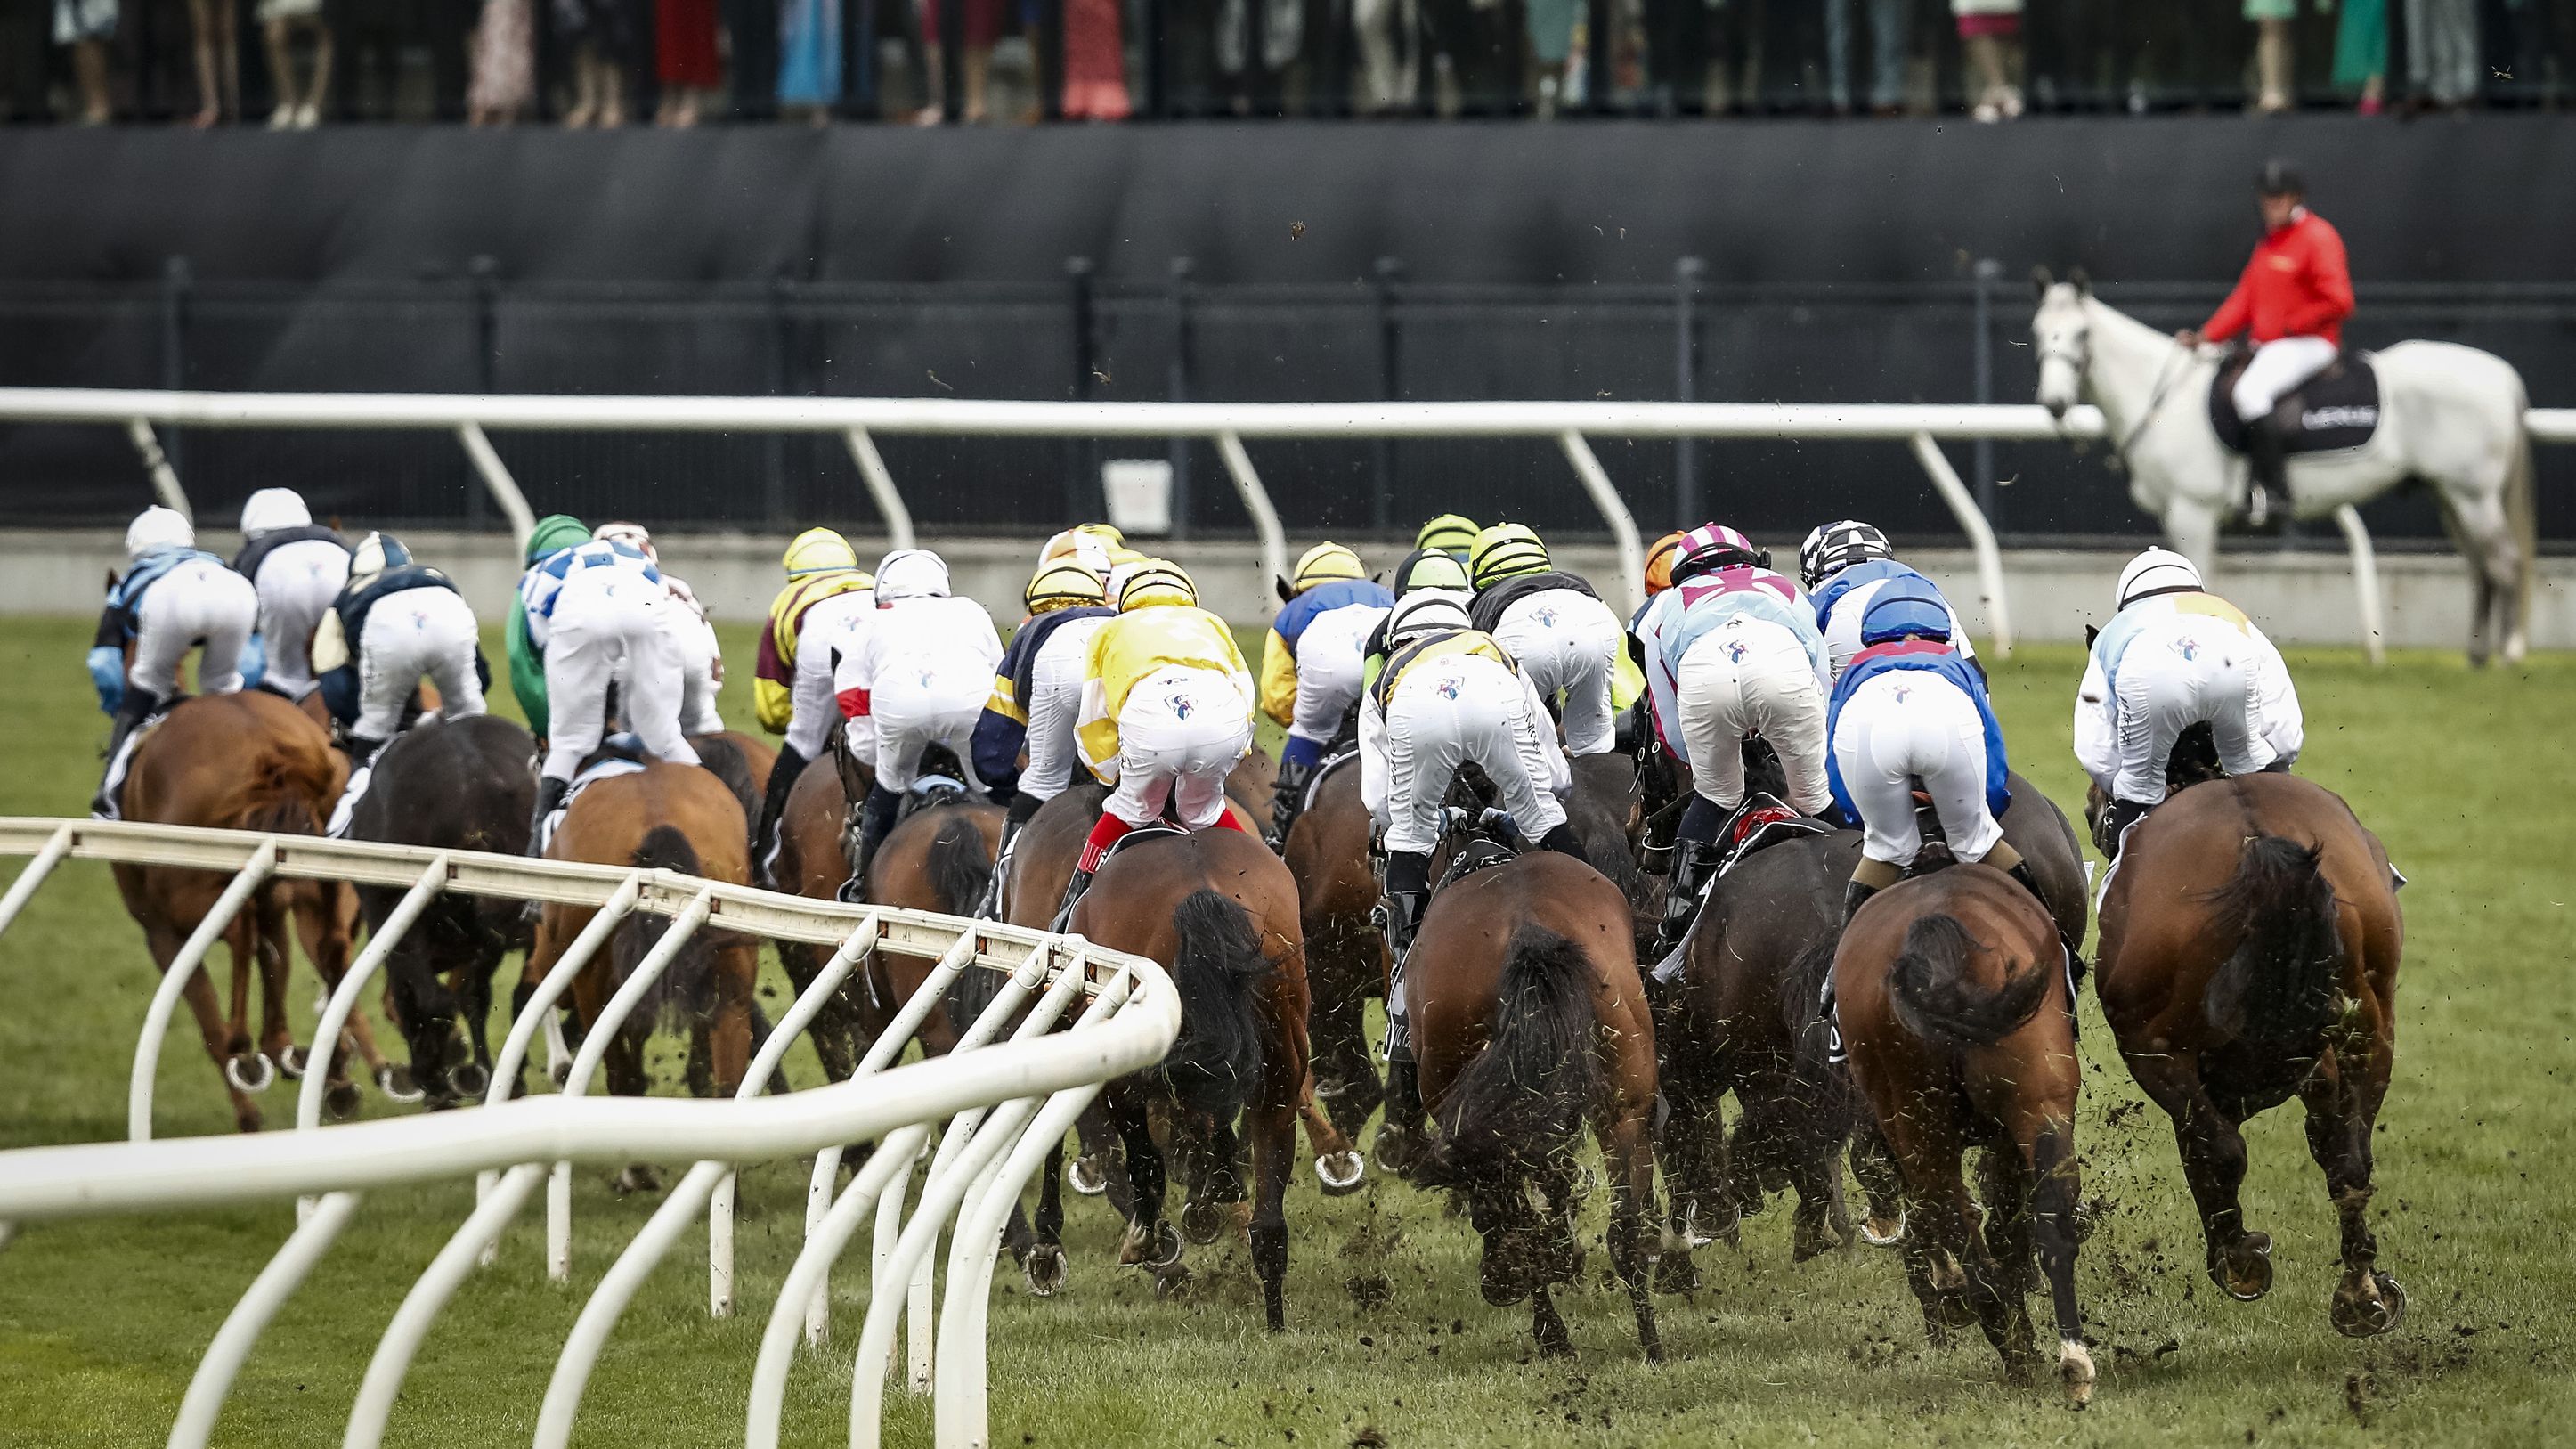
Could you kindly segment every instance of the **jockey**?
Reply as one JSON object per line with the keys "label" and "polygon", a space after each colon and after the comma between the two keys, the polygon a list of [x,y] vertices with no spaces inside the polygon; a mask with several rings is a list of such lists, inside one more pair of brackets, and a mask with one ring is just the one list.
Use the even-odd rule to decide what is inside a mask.
{"label": "jockey", "polygon": [[266,660],[259,685],[296,702],[314,689],[319,671],[311,662],[309,650],[315,630],[346,582],[350,568],[350,546],[334,529],[314,525],[304,500],[290,488],[274,487],[257,490],[245,501],[239,523],[245,541],[230,567],[254,584],[259,600],[258,628]]}
{"label": "jockey", "polygon": [[[675,606],[664,615],[682,662],[681,722],[684,733],[695,736],[719,733],[726,728],[716,706],[723,674],[722,650],[706,611],[686,582],[664,570],[662,578]],[[592,533],[595,540],[621,542],[638,551],[660,569],[659,554],[647,529],[638,523],[620,521],[601,525]]]}
{"label": "jockey", "polygon": [[[529,637],[527,610],[514,596],[505,624],[505,649],[513,695],[522,710],[531,733],[541,742],[549,737],[550,711],[546,688],[543,651]],[[576,544],[588,538],[588,529],[572,516],[557,514],[539,519],[533,527],[525,552],[525,562],[529,564],[561,548]]]}
{"label": "jockey", "polygon": [[2279,651],[2239,609],[2202,588],[2201,576],[2187,558],[2161,548],[2149,548],[2127,564],[2118,583],[2116,616],[2094,638],[2073,719],[2077,761],[2108,798],[2096,839],[2106,858],[2116,858],[2127,828],[2165,798],[2171,753],[2178,737],[2195,723],[2211,725],[2221,768],[2231,775],[2289,768],[2303,746],[2303,719],[2293,683]]}
{"label": "jockey", "polygon": [[1415,543],[1415,549],[1448,553],[1462,562],[1466,561],[1480,532],[1479,526],[1472,520],[1457,514],[1441,514],[1425,522],[1418,531]]}
{"label": "jockey", "polygon": [[680,660],[664,616],[674,605],[652,561],[625,544],[590,540],[577,521],[558,515],[578,540],[540,553],[544,541],[567,530],[541,528],[530,540],[531,563],[520,583],[519,600],[528,645],[541,662],[550,727],[531,828],[533,851],[548,816],[564,804],[576,774],[607,733],[609,690],[618,689],[621,714],[652,755],[665,762],[693,765],[702,763],[680,728]]}
{"label": "jockey", "polygon": [[[259,601],[255,587],[212,554],[196,549],[190,521],[173,509],[156,505],[145,510],[130,524],[125,541],[130,567],[110,588],[87,661],[103,709],[114,719],[107,751],[110,770],[131,732],[177,696],[179,667],[190,648],[203,646],[197,675],[201,692],[207,695],[230,694],[244,687],[243,656],[257,619]],[[92,813],[104,816],[113,814],[104,779]]]}
{"label": "jockey", "polygon": [[874,577],[858,568],[855,552],[841,534],[816,527],[796,536],[781,559],[788,580],[770,606],[759,642],[754,682],[755,716],[765,729],[784,736],[753,834],[752,857],[754,872],[766,878],[790,790],[803,770],[827,749],[832,728],[843,718],[835,696],[835,672],[842,656],[854,652],[875,621]]}
{"label": "jockey", "polygon": [[[1023,592],[1028,617],[1012,635],[973,734],[971,765],[986,782],[1009,783],[1014,791],[1005,820],[1001,851],[1045,803],[1068,788],[1077,754],[1075,734],[1091,640],[1117,611],[1107,606],[1102,578],[1071,552],[1040,565]],[[1028,762],[1024,771],[1018,764],[1024,747]]]}
{"label": "jockey", "polygon": [[[1800,546],[1801,580],[1810,592],[1817,622],[1826,641],[1832,674],[1837,680],[1861,647],[1860,626],[1870,600],[1892,580],[1908,579],[1932,586],[1923,575],[1896,560],[1883,532],[1871,525],[1850,519],[1814,528]],[[1983,675],[1965,630],[1952,609],[1950,638],[1959,655]]]}
{"label": "jockey", "polygon": [[1092,569],[1097,576],[1105,577],[1112,564],[1112,550],[1124,547],[1124,537],[1120,530],[1107,523],[1085,523],[1059,532],[1051,536],[1041,550],[1039,565],[1069,559]]}
{"label": "jockey", "polygon": [[1004,650],[990,615],[977,601],[951,595],[948,567],[936,553],[918,549],[899,549],[885,555],[876,569],[875,618],[854,650],[843,650],[833,681],[853,756],[874,769],[874,780],[864,802],[852,880],[863,880],[874,850],[892,828],[903,797],[916,783],[923,754],[933,743],[947,747],[963,770],[972,774],[972,739]]}
{"label": "jockey", "polygon": [[1937,591],[1915,581],[1898,581],[1877,593],[1862,623],[1863,649],[1840,680],[1832,697],[1830,774],[1835,799],[1864,829],[1863,851],[1846,891],[1846,923],[1868,897],[1895,881],[1916,860],[1922,845],[1914,793],[1916,781],[1929,794],[1951,852],[1959,863],[1985,862],[2007,872],[2047,906],[2027,863],[2003,837],[1999,821],[2012,799],[2002,734],[1980,678],[1949,644],[1950,610]]}
{"label": "jockey", "polygon": [[1672,570],[1688,537],[1687,532],[1676,530],[1660,536],[1646,551],[1643,581],[1647,602],[1640,606],[1630,622],[1632,628],[1641,620],[1654,599],[1672,587]]}
{"label": "jockey", "polygon": [[[1457,557],[1441,550],[1418,548],[1401,560],[1393,572],[1392,595],[1399,602],[1416,591],[1431,590],[1444,592],[1464,609],[1472,603],[1472,588],[1465,563]],[[1375,683],[1391,650],[1387,631],[1388,617],[1381,617],[1366,642],[1363,675],[1364,686]]]}
{"label": "jockey", "polygon": [[1652,722],[1663,747],[1693,769],[1694,797],[1677,826],[1681,849],[1672,871],[1658,955],[1677,947],[1696,909],[1699,889],[1722,857],[1729,827],[1746,802],[1743,740],[1759,733],[1782,762],[1788,804],[1803,815],[1821,815],[1832,802],[1825,757],[1829,662],[1811,607],[1796,582],[1768,568],[1769,556],[1732,528],[1711,524],[1689,532],[1671,574],[1675,585],[1657,598],[1637,630],[1646,658]]}
{"label": "jockey", "polygon": [[442,720],[483,714],[490,667],[480,652],[475,616],[455,584],[442,572],[416,563],[399,539],[376,531],[364,537],[351,559],[349,579],[313,633],[311,657],[326,706],[342,727],[353,768],[365,768],[402,725],[420,679],[428,675],[440,695]]}
{"label": "jockey", "polygon": [[1540,537],[1522,524],[1502,524],[1479,533],[1469,567],[1476,594],[1470,613],[1474,628],[1495,638],[1544,701],[1561,697],[1566,750],[1576,757],[1607,752],[1613,748],[1613,682],[1625,635],[1619,620],[1585,578],[1556,569]]}
{"label": "jockey", "polygon": [[1227,813],[1226,776],[1251,748],[1255,688],[1230,628],[1198,605],[1195,584],[1177,564],[1155,558],[1136,568],[1118,593],[1119,616],[1092,636],[1077,737],[1085,765],[1104,783],[1116,783],[1069,879],[1060,919],[1086,889],[1111,846],[1131,830],[1161,820],[1166,804],[1184,831],[1242,827]]}
{"label": "jockey", "polygon": [[2234,384],[2230,402],[2247,427],[2248,458],[2254,483],[2279,493],[2285,489],[2285,430],[2271,421],[2275,406],[2335,360],[2341,344],[2341,324],[2354,312],[2355,300],[2344,244],[2335,228],[2305,207],[2303,181],[2293,167],[2277,159],[2263,165],[2255,185],[2265,231],[2235,287],[2201,328],[2178,332],[2177,341],[2187,348],[2247,335],[2255,350]]}
{"label": "jockey", "polygon": [[1283,603],[1268,635],[1259,676],[1259,711],[1287,730],[1274,787],[1271,844],[1283,846],[1315,770],[1363,691],[1366,643],[1387,616],[1395,598],[1387,588],[1368,579],[1359,557],[1347,547],[1327,542],[1307,551],[1298,561],[1293,579],[1277,582]]}

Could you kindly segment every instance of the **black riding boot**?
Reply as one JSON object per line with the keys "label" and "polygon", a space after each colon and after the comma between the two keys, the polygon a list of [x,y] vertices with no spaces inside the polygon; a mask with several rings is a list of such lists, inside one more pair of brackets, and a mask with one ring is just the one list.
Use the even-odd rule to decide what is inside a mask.
{"label": "black riding boot", "polygon": [[370,768],[377,755],[389,741],[352,734],[345,740],[345,748],[351,763],[352,772]]}
{"label": "black riding boot", "polygon": [[756,881],[774,886],[773,861],[787,803],[795,782],[810,761],[791,745],[780,750],[769,775],[758,819],[754,822],[750,842],[752,871]]}
{"label": "black riding boot", "polygon": [[2043,910],[2054,916],[2053,906],[2037,881],[2029,860],[2026,858],[2015,863],[2006,873],[2030,893]]}
{"label": "black riding boot", "polygon": [[1566,855],[1587,865],[1593,865],[1581,841],[1569,822],[1562,822],[1545,834],[1538,843],[1541,848]]}
{"label": "black riding boot", "polygon": [[[161,707],[162,701],[159,697],[137,688],[129,682],[124,687],[112,724],[105,759],[110,766],[132,732]],[[103,767],[101,786],[93,801],[93,814],[105,816],[110,810]]]}
{"label": "black riding boot", "polygon": [[863,898],[869,868],[874,854],[892,828],[901,803],[901,797],[879,786],[872,785],[863,805],[858,835],[853,851],[852,874],[836,894],[844,902],[855,902]]}
{"label": "black riding boot", "polygon": [[2128,829],[2152,809],[2151,804],[2114,798],[2106,807],[2098,823],[2095,843],[2108,861],[2116,861]]}
{"label": "black riding boot", "polygon": [[1274,849],[1283,851],[1290,832],[1303,807],[1305,795],[1314,775],[1314,768],[1306,764],[1282,760],[1274,782],[1274,798],[1272,802],[1269,840]]}
{"label": "black riding boot", "polygon": [[[2286,499],[2288,495],[2286,485],[2285,434],[2281,412],[2253,420],[2246,429],[2246,445],[2251,485],[2271,499]],[[2255,506],[2249,496],[2249,509]]]}
{"label": "black riding boot", "polygon": [[1681,944],[1698,909],[1700,889],[1718,863],[1723,851],[1714,843],[1695,840],[1679,841],[1667,896],[1664,917],[1653,948],[1654,959],[1659,962]]}
{"label": "black riding boot", "polygon": [[544,822],[553,812],[562,807],[570,790],[571,781],[552,777],[540,777],[531,821],[526,853],[531,856],[544,855],[543,834]]}
{"label": "black riding boot", "polygon": [[1011,868],[1011,855],[1017,836],[1044,803],[1022,791],[1015,794],[1007,808],[989,886],[975,913],[978,919],[999,919]]}
{"label": "black riding boot", "polygon": [[1845,912],[1843,925],[1846,929],[1858,911],[1880,888],[1867,885],[1857,880],[1847,882],[1844,904]]}

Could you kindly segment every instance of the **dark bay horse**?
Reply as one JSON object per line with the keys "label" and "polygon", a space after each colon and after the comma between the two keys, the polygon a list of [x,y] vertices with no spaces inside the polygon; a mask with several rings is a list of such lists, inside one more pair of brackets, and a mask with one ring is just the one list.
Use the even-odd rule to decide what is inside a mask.
{"label": "dark bay horse", "polygon": [[[850,801],[839,769],[810,767],[797,776],[781,815],[777,851],[768,869],[774,888],[818,900],[832,900],[849,873],[842,839]],[[830,1081],[844,1081],[852,1074],[873,1032],[863,1026],[868,983],[854,970],[811,1022],[806,1032]],[[776,943],[782,965],[800,993],[810,985],[830,958],[829,947],[783,940]]]}
{"label": "dark bay horse", "polygon": [[1316,1092],[1334,1126],[1347,1136],[1359,1134],[1385,1097],[1366,1033],[1367,998],[1385,996],[1389,964],[1384,935],[1374,917],[1382,891],[1370,860],[1371,818],[1361,798],[1361,767],[1355,757],[1330,769],[1312,785],[1312,804],[1297,817],[1284,844],[1283,857],[1298,885],[1312,1005],[1309,1022]]}
{"label": "dark bay horse", "polygon": [[2238,1194],[2247,1163],[2240,1123],[2296,1095],[2306,1109],[2308,1142],[2340,1216],[2342,1277],[2330,1301],[2330,1320],[2346,1336],[2367,1336],[2392,1330],[2404,1316],[2405,1296],[2397,1281],[2376,1267],[2377,1243],[2369,1225],[2375,1120],[2392,1072],[2396,978],[2403,946],[2403,924],[2386,850],[2339,796],[2293,775],[2263,774],[2200,784],[2178,792],[2131,829],[2102,905],[2097,992],[2125,1060],[2143,1091],[2172,1117],[2185,1172],[2203,1223],[2210,1277],[2234,1298],[2260,1298],[2273,1280],[2268,1234],[2246,1231]]}
{"label": "dark bay horse", "polygon": [[[1005,813],[1001,807],[950,796],[942,802],[912,811],[890,830],[871,863],[864,898],[870,904],[972,917],[988,889]],[[879,951],[867,961],[860,1024],[871,1041],[922,985],[936,963],[930,959]],[[944,1004],[923,1020],[918,1038],[926,1055],[946,1054],[972,1019]],[[991,973],[973,972],[966,976],[980,987],[998,986]],[[978,1008],[991,997],[987,990],[969,993]]]}
{"label": "dark bay horse", "polygon": [[[524,855],[534,794],[532,736],[516,722],[488,714],[448,721],[426,720],[386,744],[350,817],[349,838],[438,849]],[[529,918],[518,900],[450,893],[437,897],[391,952],[384,965],[391,1014],[409,1042],[413,1080],[435,1109],[481,1095],[488,1085],[491,1057],[487,1036],[492,976],[506,953],[526,950],[534,939]],[[359,889],[360,906],[371,931],[378,930],[405,894],[404,888],[371,886]]]}
{"label": "dark bay horse", "polygon": [[1531,1303],[1533,1337],[1543,1354],[1571,1354],[1571,1340],[1549,1289],[1580,1277],[1578,1154],[1588,1125],[1601,1146],[1613,1195],[1607,1243],[1614,1270],[1628,1290],[1647,1360],[1663,1358],[1647,1283],[1656,1261],[1652,1121],[1656,1090],[1654,1031],[1634,960],[1629,902],[1608,877],[1559,853],[1535,852],[1457,880],[1434,896],[1407,959],[1405,991],[1424,1098],[1441,1132],[1422,1169],[1423,1183],[1450,1187],[1484,1240],[1480,1285],[1488,1304]]}
{"label": "dark bay horse", "polygon": [[[347,765],[323,729],[275,694],[247,691],[182,700],[138,743],[120,790],[120,814],[129,821],[317,836],[346,781]],[[298,1076],[307,1066],[287,1024],[292,920],[305,926],[306,947],[327,989],[335,986],[348,964],[352,903],[345,884],[271,879],[252,896],[224,933],[233,968],[230,1019],[218,1010],[215,985],[201,964],[184,989],[209,1053],[221,1069],[240,1131],[256,1130],[263,1119],[251,1096],[274,1081],[272,1066]],[[112,869],[126,907],[143,931],[156,962],[164,971],[229,884],[222,873],[117,862]],[[345,1049],[336,1045],[325,1066],[332,1089],[326,1103],[336,1115],[355,1110],[355,1089],[346,1076]],[[249,1029],[249,999],[254,965],[262,988],[262,1024],[256,1047]],[[379,1061],[364,1015],[352,1015],[349,1030],[372,1064]]]}
{"label": "dark bay horse", "polygon": [[1172,1117],[1174,1146],[1191,1157],[1183,1171],[1215,1203],[1244,1199],[1235,1126],[1242,1118],[1253,1170],[1248,1235],[1270,1329],[1284,1328],[1284,1283],[1289,1251],[1283,1205],[1307,1069],[1307,989],[1296,886],[1286,867],[1256,834],[1213,828],[1183,836],[1145,839],[1110,856],[1072,914],[1070,929],[1102,945],[1151,957],[1169,970],[1184,1009],[1180,1035],[1159,1067],[1112,1082],[1104,1095],[1123,1142],[1136,1202],[1121,1260],[1154,1268],[1159,1292],[1186,1281],[1181,1243],[1163,1218],[1166,1165],[1148,1119],[1158,1106]]}
{"label": "dark bay horse", "polygon": [[[2063,1389],[2077,1408],[2089,1401],[2095,1379],[2075,1296],[2079,1170],[2073,1135],[2081,1075],[2063,947],[2051,915],[2004,873],[1983,865],[1952,865],[1890,886],[1861,907],[1842,937],[1833,963],[1837,1018],[1852,1081],[1869,1105],[1873,1122],[1862,1130],[1896,1167],[1907,1212],[1903,1246],[1907,1275],[1935,1344],[1946,1341],[1949,1318],[1961,1307],[1973,1314],[2016,1384],[2033,1378],[2038,1356],[2026,1303],[2034,1247],[2052,1297]],[[1982,1214],[1961,1177],[1961,1157],[1969,1147],[1983,1147]]]}

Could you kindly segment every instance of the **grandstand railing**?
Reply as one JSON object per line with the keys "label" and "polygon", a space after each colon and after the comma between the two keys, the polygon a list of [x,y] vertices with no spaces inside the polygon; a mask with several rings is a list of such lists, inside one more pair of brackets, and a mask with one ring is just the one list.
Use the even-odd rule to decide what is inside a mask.
{"label": "grandstand railing", "polygon": [[[869,1138],[879,1146],[849,1187],[808,1214],[808,1237],[771,1312],[753,1377],[745,1444],[776,1445],[786,1378],[799,1337],[820,1348],[828,1272],[863,1222],[901,1249],[880,1257],[856,1368],[852,1445],[877,1443],[877,1401],[900,1324],[910,1325],[909,1388],[934,1394],[939,1445],[987,1443],[984,1314],[1003,1216],[1064,1130],[1110,1079],[1158,1062],[1179,1030],[1180,1004],[1155,962],[1045,931],[888,908],[841,905],[655,871],[279,835],[101,821],[0,818],[0,854],[32,857],[0,902],[2,933],[66,858],[229,872],[233,882],[165,976],[138,1042],[127,1142],[37,1147],[0,1153],[0,1244],[18,1222],[309,1195],[299,1225],[236,1305],[201,1360],[169,1436],[182,1449],[205,1444],[234,1378],[264,1328],[351,1218],[365,1188],[486,1175],[477,1206],[411,1290],[374,1351],[343,1442],[377,1445],[411,1359],[441,1308],[545,1176],[561,1183],[566,1163],[685,1158],[696,1163],[610,1269],[568,1335],[540,1411],[536,1444],[566,1444],[591,1367],[644,1277],[712,1199],[710,1311],[732,1308],[731,1185],[736,1165],[817,1154]],[[403,888],[406,894],[326,1003],[293,1132],[150,1141],[153,1072],[175,996],[249,896],[276,876]],[[444,891],[592,908],[598,915],[515,1022],[483,1109],[323,1127],[320,1086],[349,1010],[394,943]],[[831,961],[773,1028],[732,1101],[584,1097],[581,1092],[606,1042],[688,937],[704,928],[835,947]],[[849,1081],[771,1097],[759,1093],[828,998],[872,950],[935,959],[938,965]],[[509,1100],[533,1028],[620,921],[637,912],[673,922],[593,1025],[563,1095]],[[975,968],[1005,974],[1001,988],[948,1055],[891,1067],[953,978]],[[561,1278],[569,1250],[568,1197],[550,1194],[549,1267]],[[944,1121],[916,1213],[902,1216],[903,1183]],[[930,1256],[952,1224],[945,1311],[933,1319]]]}
{"label": "grandstand railing", "polygon": [[[1950,441],[2095,440],[2107,436],[2099,410],[2081,405],[2058,417],[2033,404],[1779,404],[1648,402],[1244,403],[996,401],[930,398],[719,397],[204,392],[0,387],[0,421],[115,425],[129,432],[163,501],[187,513],[186,490],[157,442],[154,423],[223,428],[425,429],[454,432],[520,543],[533,530],[534,512],[487,436],[487,429],[828,433],[841,435],[897,548],[914,545],[913,518],[873,439],[878,434],[1014,437],[1206,439],[1213,442],[1258,535],[1267,574],[1287,574],[1285,530],[1245,446],[1247,440],[1454,438],[1535,438],[1555,441],[1615,540],[1631,609],[1643,604],[1644,551],[1638,524],[1589,442],[1594,437],[1641,439],[1885,440],[1905,443],[1971,543],[1994,650],[2008,656],[2013,637],[2000,548],[1989,521],[1940,445]],[[2382,609],[2371,543],[2357,511],[2347,506],[2335,514],[2353,557],[2363,640],[2377,657]],[[2528,422],[2536,442],[2576,442],[2576,409],[2533,409]]]}

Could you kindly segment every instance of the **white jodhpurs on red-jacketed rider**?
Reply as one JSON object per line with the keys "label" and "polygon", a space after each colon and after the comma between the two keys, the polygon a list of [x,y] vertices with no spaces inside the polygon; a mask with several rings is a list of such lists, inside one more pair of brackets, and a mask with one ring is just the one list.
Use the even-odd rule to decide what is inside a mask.
{"label": "white jodhpurs on red-jacketed rider", "polygon": [[197,678],[198,692],[208,695],[232,693],[244,687],[239,661],[258,618],[258,599],[253,584],[211,558],[194,558],[179,563],[152,583],[136,608],[136,631],[127,678],[130,684],[167,703],[178,690],[178,668],[192,646],[203,643]]}
{"label": "white jodhpurs on red-jacketed rider", "polygon": [[1806,646],[1790,630],[1750,616],[1734,618],[1691,644],[1674,679],[1682,728],[1697,793],[1728,812],[1741,805],[1746,789],[1741,742],[1757,733],[1771,745],[1783,765],[1789,805],[1803,814],[1818,814],[1831,802],[1825,765],[1827,698]]}
{"label": "white jodhpurs on red-jacketed rider", "polygon": [[1227,674],[1201,668],[1171,666],[1153,671],[1133,686],[1116,716],[1119,740],[1118,783],[1103,805],[1105,813],[1134,828],[1159,820],[1167,802],[1185,830],[1212,828],[1224,814],[1226,777],[1252,747],[1252,704]]}
{"label": "white jodhpurs on red-jacketed rider", "polygon": [[545,648],[545,671],[551,718],[545,777],[569,781],[606,732],[609,688],[616,685],[622,717],[651,754],[664,761],[693,765],[701,762],[680,728],[681,665],[663,615],[673,606],[660,581],[637,569],[602,567],[573,570],[563,581],[552,608]]}
{"label": "white jodhpurs on red-jacketed rider", "polygon": [[1920,852],[1922,841],[1912,791],[1917,780],[1930,796],[1949,847],[1960,862],[1982,861],[2003,836],[1989,805],[1989,766],[1983,720],[1974,702],[1949,681],[1926,671],[1896,670],[1863,681],[1842,705],[1831,744],[1843,785],[1862,818],[1865,859],[1909,867]]}
{"label": "white jodhpurs on red-jacketed rider", "polygon": [[1425,657],[1412,664],[1390,694],[1382,716],[1374,700],[1362,707],[1363,799],[1382,826],[1387,851],[1428,854],[1439,841],[1442,807],[1456,770],[1464,763],[1475,762],[1496,788],[1498,802],[1525,840],[1537,842],[1567,820],[1559,796],[1571,787],[1570,771],[1530,682],[1491,658],[1464,653]]}
{"label": "white jodhpurs on red-jacketed rider", "polygon": [[429,677],[440,698],[440,717],[451,720],[484,713],[486,706],[476,668],[477,624],[467,600],[451,589],[422,586],[382,596],[368,609],[357,651],[360,692],[360,711],[351,731],[355,736],[382,742],[400,729],[403,713],[420,678]]}
{"label": "white jodhpurs on red-jacketed rider", "polygon": [[2278,402],[2335,361],[2338,352],[2334,342],[2321,336],[2285,336],[2259,345],[2231,390],[2231,401],[2240,419],[2249,422],[2269,416]]}
{"label": "white jodhpurs on red-jacketed rider", "polygon": [[1577,757],[1609,751],[1615,745],[1611,693],[1617,652],[1624,647],[1625,633],[1618,616],[1600,600],[1573,589],[1547,589],[1511,602],[1490,632],[1511,655],[1542,701],[1563,696],[1562,713],[1566,751]]}

